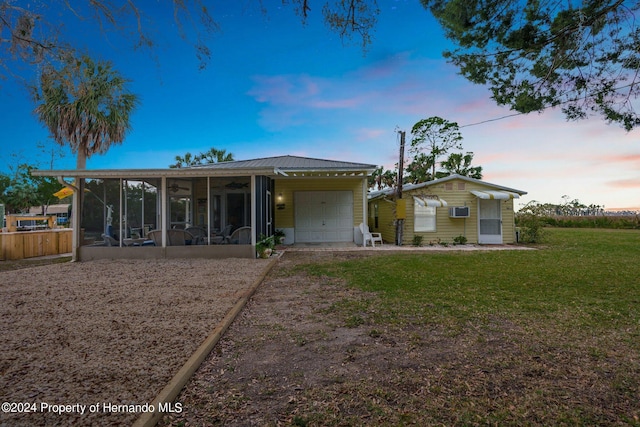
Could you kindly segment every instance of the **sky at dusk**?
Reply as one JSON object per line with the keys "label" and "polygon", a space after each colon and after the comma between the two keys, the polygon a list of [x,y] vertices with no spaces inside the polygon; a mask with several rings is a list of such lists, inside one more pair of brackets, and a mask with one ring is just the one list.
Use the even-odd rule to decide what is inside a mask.
{"label": "sky at dusk", "polygon": [[[310,20],[304,26],[290,6],[279,7],[281,1],[265,1],[266,15],[260,11],[256,1],[243,0],[210,10],[222,28],[210,44],[212,56],[206,69],[200,72],[193,49],[178,37],[170,9],[158,8],[148,25],[157,44],[153,51],[136,51],[117,34],[103,34],[84,23],[68,23],[66,29],[97,58],[113,61],[115,68],[132,81],[130,87],[142,100],[132,119],[133,128],[122,145],[113,147],[107,154],[88,159],[88,169],[121,168],[164,168],[175,162],[175,155],[196,154],[214,147],[232,152],[236,160],[283,155],[292,155],[376,164],[392,170],[398,159],[398,130],[406,130],[409,143],[411,126],[422,119],[435,115],[460,124],[464,150],[474,152],[474,165],[483,166],[484,181],[528,192],[516,204],[517,208],[530,200],[562,204],[563,196],[612,209],[640,210],[640,129],[629,133],[615,125],[608,125],[597,116],[582,122],[567,122],[559,110],[494,120],[514,113],[508,109],[496,106],[486,88],[468,83],[442,58],[441,51],[449,46],[439,26],[417,0],[379,0],[380,15],[371,46],[364,53],[357,38],[346,45],[321,22],[320,2],[313,2]],[[51,151],[55,146],[35,117],[27,91],[10,79],[0,81],[0,170],[20,161],[39,164],[42,169],[51,169]],[[62,159],[55,156],[52,169],[74,169],[75,157],[67,152]]]}

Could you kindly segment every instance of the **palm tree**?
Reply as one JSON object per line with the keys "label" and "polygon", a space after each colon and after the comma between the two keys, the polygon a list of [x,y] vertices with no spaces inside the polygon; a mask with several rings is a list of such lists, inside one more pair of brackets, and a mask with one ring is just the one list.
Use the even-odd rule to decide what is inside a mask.
{"label": "palm tree", "polygon": [[482,167],[480,166],[475,167],[471,166],[473,159],[473,152],[467,152],[466,154],[460,153],[454,153],[450,154],[447,160],[442,162],[441,165],[444,170],[436,173],[436,177],[440,178],[454,174],[465,176],[477,179],[482,179]]}
{"label": "palm tree", "polygon": [[435,166],[435,157],[430,154],[428,155],[424,153],[416,153],[411,163],[408,164],[406,168],[407,175],[403,178],[405,183],[412,183],[414,184],[434,180],[435,178],[432,171]]}
{"label": "palm tree", "polygon": [[184,156],[176,155],[175,157],[176,163],[169,166],[171,168],[179,168],[193,166],[199,164],[199,161],[196,155],[195,157],[188,151]]}
{"label": "palm tree", "polygon": [[199,154],[198,158],[202,164],[206,164],[226,162],[235,160],[232,153],[227,153],[225,149],[217,149],[213,146],[209,151]]}
{"label": "palm tree", "polygon": [[77,169],[86,169],[86,159],[95,153],[103,154],[114,144],[122,143],[127,132],[131,129],[130,117],[138,102],[137,96],[129,92],[126,87],[129,81],[114,70],[109,62],[95,62],[87,55],[68,60],[60,70],[50,67],[45,68],[39,79],[39,87],[34,89],[33,93],[36,104],[35,112],[39,120],[46,126],[54,140],[61,145],[69,145],[73,153],[77,154]]}
{"label": "palm tree", "polygon": [[[110,62],[95,62],[87,55],[80,58],[68,57],[60,71],[50,66],[46,67],[40,76],[38,88],[33,88],[33,96],[36,103],[35,113],[57,143],[63,146],[68,144],[73,152],[77,155],[76,169],[86,169],[86,159],[95,153],[103,154],[114,144],[121,144],[131,127],[130,118],[138,102],[138,97],[127,90],[127,80],[114,70]],[[77,250],[80,245],[79,229],[81,224],[84,187],[84,179],[77,178],[76,183],[78,190],[75,194],[73,202],[73,258],[77,260]]]}
{"label": "palm tree", "polygon": [[194,156],[189,151],[183,156],[179,155],[175,156],[176,163],[168,166],[171,168],[178,168],[224,162],[233,161],[234,159],[232,153],[227,153],[225,149],[217,149],[213,147],[206,151]]}

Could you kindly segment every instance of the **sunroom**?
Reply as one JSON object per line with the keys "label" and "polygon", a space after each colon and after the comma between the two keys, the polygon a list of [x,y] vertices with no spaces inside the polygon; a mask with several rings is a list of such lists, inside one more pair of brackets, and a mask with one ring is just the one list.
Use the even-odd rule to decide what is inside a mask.
{"label": "sunroom", "polygon": [[[358,242],[358,224],[366,221],[367,176],[375,169],[375,165],[291,156],[280,156],[267,158],[219,163],[198,167],[170,169],[54,170],[32,171],[36,176],[56,176],[60,183],[73,191],[72,224],[81,224],[74,229],[73,257],[77,260],[109,259],[116,258],[255,257],[255,246],[261,236],[272,236],[276,227],[285,234],[285,243],[308,242]],[[80,191],[75,182],[83,183],[82,209],[77,209]]]}
{"label": "sunroom", "polygon": [[[104,170],[34,171],[34,174],[50,175],[54,172],[61,184],[74,189],[74,202],[72,210],[73,223],[80,223],[80,227],[74,227],[74,258],[81,260],[113,258],[242,257],[253,257],[255,244],[260,235],[273,235],[273,205],[271,201],[273,178],[278,172],[271,168],[228,172],[219,170],[214,173],[204,169],[191,168],[187,169],[139,170]],[[84,194],[80,219],[77,215],[78,188],[75,184],[80,179],[84,180]]]}

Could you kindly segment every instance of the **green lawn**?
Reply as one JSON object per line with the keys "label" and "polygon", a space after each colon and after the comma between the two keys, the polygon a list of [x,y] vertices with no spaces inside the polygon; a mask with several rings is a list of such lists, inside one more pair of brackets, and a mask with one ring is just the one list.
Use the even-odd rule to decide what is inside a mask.
{"label": "green lawn", "polygon": [[[408,402],[400,412],[397,403],[380,404],[382,425],[640,425],[640,230],[548,229],[546,242],[532,251],[451,252],[388,255],[383,253],[346,261],[308,265],[303,268],[310,274],[333,277],[367,293],[365,297],[343,299],[330,309],[342,314],[346,327],[367,327],[373,337],[386,337],[407,348],[407,359],[400,355],[397,369],[389,368],[400,379],[395,384],[379,373],[379,389],[395,397],[395,402]],[[359,395],[363,401],[377,389],[356,380],[345,380],[341,393]],[[317,424],[329,424],[330,413],[314,413]],[[326,392],[318,399],[330,398],[331,394]]]}
{"label": "green lawn", "polygon": [[378,310],[381,321],[462,322],[498,315],[514,319],[543,318],[552,321],[561,319],[565,326],[587,326],[600,329],[617,328],[627,325],[637,331],[640,319],[640,230],[552,229],[547,231],[547,241],[535,251],[447,252],[404,255],[382,255],[333,264],[322,264],[307,267],[314,274],[344,277],[352,286],[378,293],[382,298],[383,310]]}

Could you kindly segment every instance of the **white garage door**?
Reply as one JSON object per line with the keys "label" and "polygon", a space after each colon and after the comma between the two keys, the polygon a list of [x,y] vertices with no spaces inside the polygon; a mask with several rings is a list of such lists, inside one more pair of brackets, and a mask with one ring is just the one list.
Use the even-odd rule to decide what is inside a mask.
{"label": "white garage door", "polygon": [[295,207],[295,242],[348,242],[353,241],[353,195],[351,191],[302,191],[295,193],[294,199]]}

